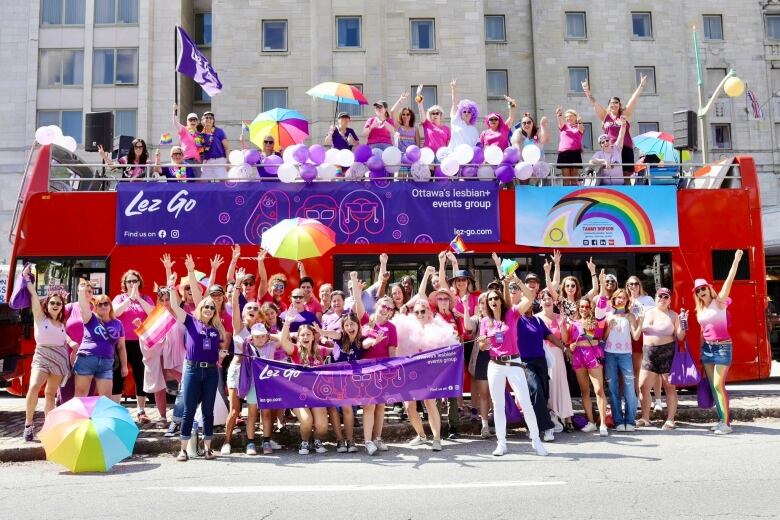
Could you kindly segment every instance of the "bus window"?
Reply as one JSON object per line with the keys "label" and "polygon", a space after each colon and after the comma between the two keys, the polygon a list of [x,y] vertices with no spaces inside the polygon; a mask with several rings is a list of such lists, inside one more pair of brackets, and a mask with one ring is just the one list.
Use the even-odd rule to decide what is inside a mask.
{"label": "bus window", "polygon": [[41,298],[56,293],[66,293],[70,295],[70,301],[74,301],[79,280],[83,278],[89,281],[93,287],[94,295],[105,294],[107,290],[107,274],[106,261],[102,259],[43,258],[27,258],[17,261],[16,272],[20,273],[25,263],[33,264],[33,271],[35,278],[36,291]]}
{"label": "bus window", "polygon": [[[725,280],[733,262],[736,250],[712,250],[712,271],[714,280]],[[735,280],[750,280],[750,265],[749,258],[747,249],[743,251],[745,259],[739,263],[736,275]]]}

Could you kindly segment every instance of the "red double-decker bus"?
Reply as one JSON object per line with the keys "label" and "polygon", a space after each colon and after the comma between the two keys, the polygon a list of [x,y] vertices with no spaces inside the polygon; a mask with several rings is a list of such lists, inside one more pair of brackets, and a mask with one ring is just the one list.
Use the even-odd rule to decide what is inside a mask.
{"label": "red double-decker bus", "polygon": [[[676,189],[676,216],[679,246],[637,247],[601,245],[565,248],[560,274],[573,275],[588,283],[590,279],[584,262],[589,258],[623,282],[629,275],[637,275],[650,290],[661,285],[673,288],[673,308],[693,308],[692,279],[704,276],[718,286],[726,276],[736,249],[746,251],[731,292],[731,330],[734,342],[734,358],[730,376],[731,381],[768,378],[772,360],[766,324],[767,295],[761,221],[761,204],[754,161],[749,157],[736,157],[724,170],[719,189]],[[192,254],[201,270],[207,271],[208,259],[217,252],[229,258],[228,242],[204,243],[183,242],[136,245],[118,244],[116,179],[101,178],[98,170],[81,165],[77,157],[53,145],[34,149],[25,175],[10,236],[13,247],[9,282],[25,261],[36,264],[38,294],[63,289],[73,294],[80,277],[90,280],[97,290],[114,295],[120,291],[120,276],[129,268],[140,270],[150,286],[154,280],[163,283],[162,253],[170,253],[182,270],[184,254]],[[316,283],[344,281],[354,269],[365,279],[372,279],[378,254],[385,251],[391,258],[388,267],[395,280],[408,273],[418,281],[426,265],[436,265],[436,254],[448,247],[448,242],[426,240],[377,244],[356,240],[339,244],[324,257],[305,262],[307,273]],[[497,191],[497,207],[478,211],[496,211],[495,222],[500,223],[490,242],[464,237],[471,252],[460,257],[461,266],[471,269],[481,289],[496,276],[491,252],[518,260],[521,272],[532,271],[540,273],[549,248],[518,245],[516,191],[511,187]],[[21,336],[2,345],[3,377],[11,381],[10,391],[20,395],[25,392],[34,345],[29,318],[22,313]],[[283,272],[292,280],[298,279],[295,262],[270,259],[266,261],[268,273]],[[239,265],[254,271],[257,241],[241,240],[244,256]],[[689,337],[695,360],[698,356],[700,331],[695,319],[691,319]],[[244,187],[262,193],[280,184],[265,181],[244,183]],[[401,209],[386,203],[384,219],[400,218]],[[318,185],[319,193],[336,190],[345,182]],[[477,179],[457,184],[474,187],[496,184]],[[201,190],[216,189],[221,183],[198,185]],[[6,324],[18,333],[19,323]],[[382,191],[368,183],[366,189]]]}

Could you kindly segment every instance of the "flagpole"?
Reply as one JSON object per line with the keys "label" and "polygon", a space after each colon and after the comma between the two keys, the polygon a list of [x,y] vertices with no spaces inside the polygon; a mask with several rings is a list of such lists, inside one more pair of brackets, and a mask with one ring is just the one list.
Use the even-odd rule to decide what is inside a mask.
{"label": "flagpole", "polygon": [[178,27],[176,24],[174,27],[174,88],[174,92],[175,104],[178,105],[178,73],[177,69],[178,53]]}

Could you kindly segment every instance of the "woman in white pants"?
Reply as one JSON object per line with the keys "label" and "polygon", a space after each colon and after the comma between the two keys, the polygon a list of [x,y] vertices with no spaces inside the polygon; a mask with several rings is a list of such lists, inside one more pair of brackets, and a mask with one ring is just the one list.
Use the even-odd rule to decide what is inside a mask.
{"label": "woman in white pants", "polygon": [[[548,454],[539,436],[539,432],[530,397],[528,387],[519,354],[516,337],[517,320],[531,307],[532,301],[525,293],[517,305],[509,309],[503,296],[497,290],[489,290],[486,295],[488,315],[481,319],[479,336],[477,340],[480,350],[490,350],[490,361],[487,374],[489,387],[493,405],[497,445],[493,455],[502,456],[507,452],[506,439],[505,388],[507,380],[523,408],[525,420],[532,442],[532,446],[541,457]],[[527,289],[522,282],[520,288]]]}

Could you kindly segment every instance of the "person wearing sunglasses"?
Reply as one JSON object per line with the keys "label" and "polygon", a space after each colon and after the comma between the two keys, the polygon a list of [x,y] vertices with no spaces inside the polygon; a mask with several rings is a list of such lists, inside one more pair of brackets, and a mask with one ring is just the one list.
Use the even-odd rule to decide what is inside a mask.
{"label": "person wearing sunglasses", "polygon": [[[597,180],[597,184],[608,185],[624,185],[626,180],[623,175],[623,169],[621,165],[622,157],[621,153],[627,125],[622,125],[618,134],[617,140],[613,142],[611,137],[607,134],[601,134],[598,138],[599,150],[594,153],[589,162],[591,164],[596,166],[595,175]],[[625,116],[620,116],[621,121],[625,122]]]}
{"label": "person wearing sunglasses", "polygon": [[388,109],[388,103],[384,100],[379,100],[373,103],[375,115],[368,118],[363,128],[363,135],[366,139],[367,144],[372,148],[383,150],[393,145],[393,137],[396,125],[391,115],[401,101],[401,97],[390,112]]}
{"label": "person wearing sunglasses", "polygon": [[55,397],[62,380],[70,376],[70,356],[68,348],[69,344],[78,347],[66,334],[65,325],[65,301],[60,293],[51,294],[41,301],[36,292],[31,273],[30,263],[23,269],[21,280],[30,294],[34,328],[35,350],[32,360],[29,385],[26,397],[25,424],[23,437],[26,442],[34,441],[34,415],[40,390],[46,384],[44,412],[45,417],[55,406]]}
{"label": "person wearing sunglasses", "polygon": [[219,381],[218,364],[220,352],[227,347],[228,336],[219,318],[215,301],[209,295],[200,301],[192,314],[185,312],[179,304],[178,296],[174,289],[175,277],[171,276],[168,287],[171,300],[171,308],[177,322],[184,326],[186,351],[183,378],[184,407],[181,430],[181,448],[176,460],[183,462],[188,460],[187,445],[191,437],[196,409],[200,404],[203,420],[205,458],[210,460],[216,457],[211,447],[214,422],[214,407]]}
{"label": "person wearing sunglasses", "polygon": [[352,150],[354,146],[360,142],[358,137],[354,130],[349,126],[351,119],[349,113],[345,112],[338,113],[338,126],[331,125],[323,143],[326,146],[331,146],[335,149],[340,150],[345,149]]}
{"label": "person wearing sunglasses", "polygon": [[576,186],[578,181],[578,174],[582,160],[582,142],[585,129],[584,123],[577,112],[573,109],[567,109],[564,113],[563,106],[558,106],[555,112],[558,124],[558,128],[560,133],[557,162],[562,172],[564,178],[563,181],[563,186]]}
{"label": "person wearing sunglasses", "polygon": [[203,140],[201,133],[200,119],[196,113],[188,113],[186,120],[186,126],[181,124],[178,119],[178,105],[174,103],[172,115],[173,124],[179,138],[179,144],[183,151],[183,161],[188,164],[196,164],[201,162],[201,156],[203,144]]}
{"label": "person wearing sunglasses", "polygon": [[693,290],[696,303],[696,316],[702,331],[701,361],[706,373],[715,403],[719,419],[718,424],[713,428],[714,434],[721,435],[732,433],[732,428],[730,424],[729,400],[725,385],[732,358],[733,343],[728,329],[729,319],[727,309],[731,301],[729,294],[743,254],[741,249],[737,248],[732,265],[720,291],[716,293],[714,288],[706,279],[700,278],[695,280]]}
{"label": "person wearing sunglasses", "polygon": [[202,122],[203,128],[200,134],[203,141],[203,149],[202,158],[204,166],[203,166],[200,177],[206,178],[223,179],[227,178],[227,170],[226,165],[230,150],[228,139],[226,134],[223,129],[215,125],[215,117],[213,112],[207,111],[202,115]]}
{"label": "person wearing sunglasses", "polygon": [[420,84],[417,89],[415,100],[417,104],[418,112],[418,116],[422,123],[424,142],[424,146],[429,148],[435,152],[440,148],[448,146],[451,136],[451,132],[449,127],[443,124],[443,110],[441,106],[437,105],[433,105],[426,110],[424,104],[424,98],[422,95],[424,85]]}
{"label": "person wearing sunglasses", "polygon": [[155,173],[171,180],[182,180],[191,179],[196,177],[195,169],[187,165],[184,161],[184,152],[182,147],[178,146],[173,146],[170,151],[170,163],[164,166],[160,164],[160,157],[159,153],[156,154],[155,165]]}
{"label": "person wearing sunglasses", "polygon": [[316,314],[306,309],[305,300],[305,293],[301,288],[297,288],[292,291],[290,299],[290,306],[281,314],[280,318],[285,322],[288,316],[293,317],[290,329],[290,333],[296,333],[299,327],[306,325],[311,325],[316,323],[319,327],[321,323]]}
{"label": "person wearing sunglasses", "polygon": [[511,133],[510,144],[522,150],[526,145],[533,144],[543,150],[545,145],[549,142],[548,121],[547,117],[543,116],[540,120],[538,127],[536,122],[529,112],[525,112],[518,123],[512,129]]}
{"label": "person wearing sunglasses", "polygon": [[456,80],[454,79],[450,82],[451,92],[451,104],[450,119],[452,127],[449,145],[450,149],[454,151],[458,145],[463,144],[473,147],[479,142],[479,132],[476,125],[479,117],[479,108],[476,103],[468,99],[458,100],[456,92]]}
{"label": "person wearing sunglasses", "polygon": [[675,419],[677,404],[677,395],[675,386],[669,382],[669,373],[678,341],[685,339],[686,331],[681,325],[681,318],[687,321],[687,311],[681,309],[680,315],[671,309],[671,290],[662,286],[656,293],[656,306],[646,310],[644,316],[640,316],[643,336],[643,357],[640,374],[641,410],[641,418],[637,422],[637,426],[642,427],[650,426],[650,416],[651,406],[650,389],[660,375],[667,402],[667,418],[662,427],[665,431],[676,428]]}
{"label": "person wearing sunglasses", "polygon": [[[655,300],[647,294],[640,279],[637,276],[633,275],[626,280],[625,289],[629,298],[628,308],[635,319],[644,314],[645,310],[655,306]],[[634,382],[636,395],[640,396],[639,385],[639,376],[643,354],[643,342],[640,330],[640,335],[638,339],[632,341],[632,362],[634,374]],[[650,390],[659,398],[656,401],[656,411],[662,411],[662,404],[660,398],[662,388],[660,378],[657,381]]]}
{"label": "person wearing sunglasses", "polygon": [[110,298],[106,295],[100,295],[94,298],[94,311],[91,310],[87,282],[80,282],[78,289],[78,299],[83,325],[83,339],[79,348],[73,370],[75,375],[75,396],[84,397],[88,395],[92,381],[95,380],[96,389],[99,395],[112,397],[112,383],[114,376],[115,357],[118,357],[120,378],[126,377],[128,373],[127,353],[125,347],[125,331],[121,322],[116,319]]}
{"label": "person wearing sunglasses", "polygon": [[516,101],[508,96],[504,96],[508,106],[508,116],[506,122],[498,112],[494,112],[487,115],[484,122],[485,128],[479,136],[479,141],[483,148],[492,145],[497,145],[502,151],[509,147],[509,136],[510,128],[515,120],[516,106]]}
{"label": "person wearing sunglasses", "polygon": [[[131,146],[127,155],[119,158],[116,162],[119,166],[115,169],[121,169],[121,178],[132,179],[150,177],[151,162],[146,143],[143,139],[137,138],[131,142]],[[98,152],[105,164],[108,166],[114,165],[108,152],[103,149],[102,145],[98,145]]]}
{"label": "person wearing sunglasses", "polygon": [[318,320],[321,320],[323,312],[323,306],[315,296],[314,294],[313,287],[314,282],[312,278],[303,274],[299,283],[299,288],[304,292],[304,303],[305,309],[315,314]]}

